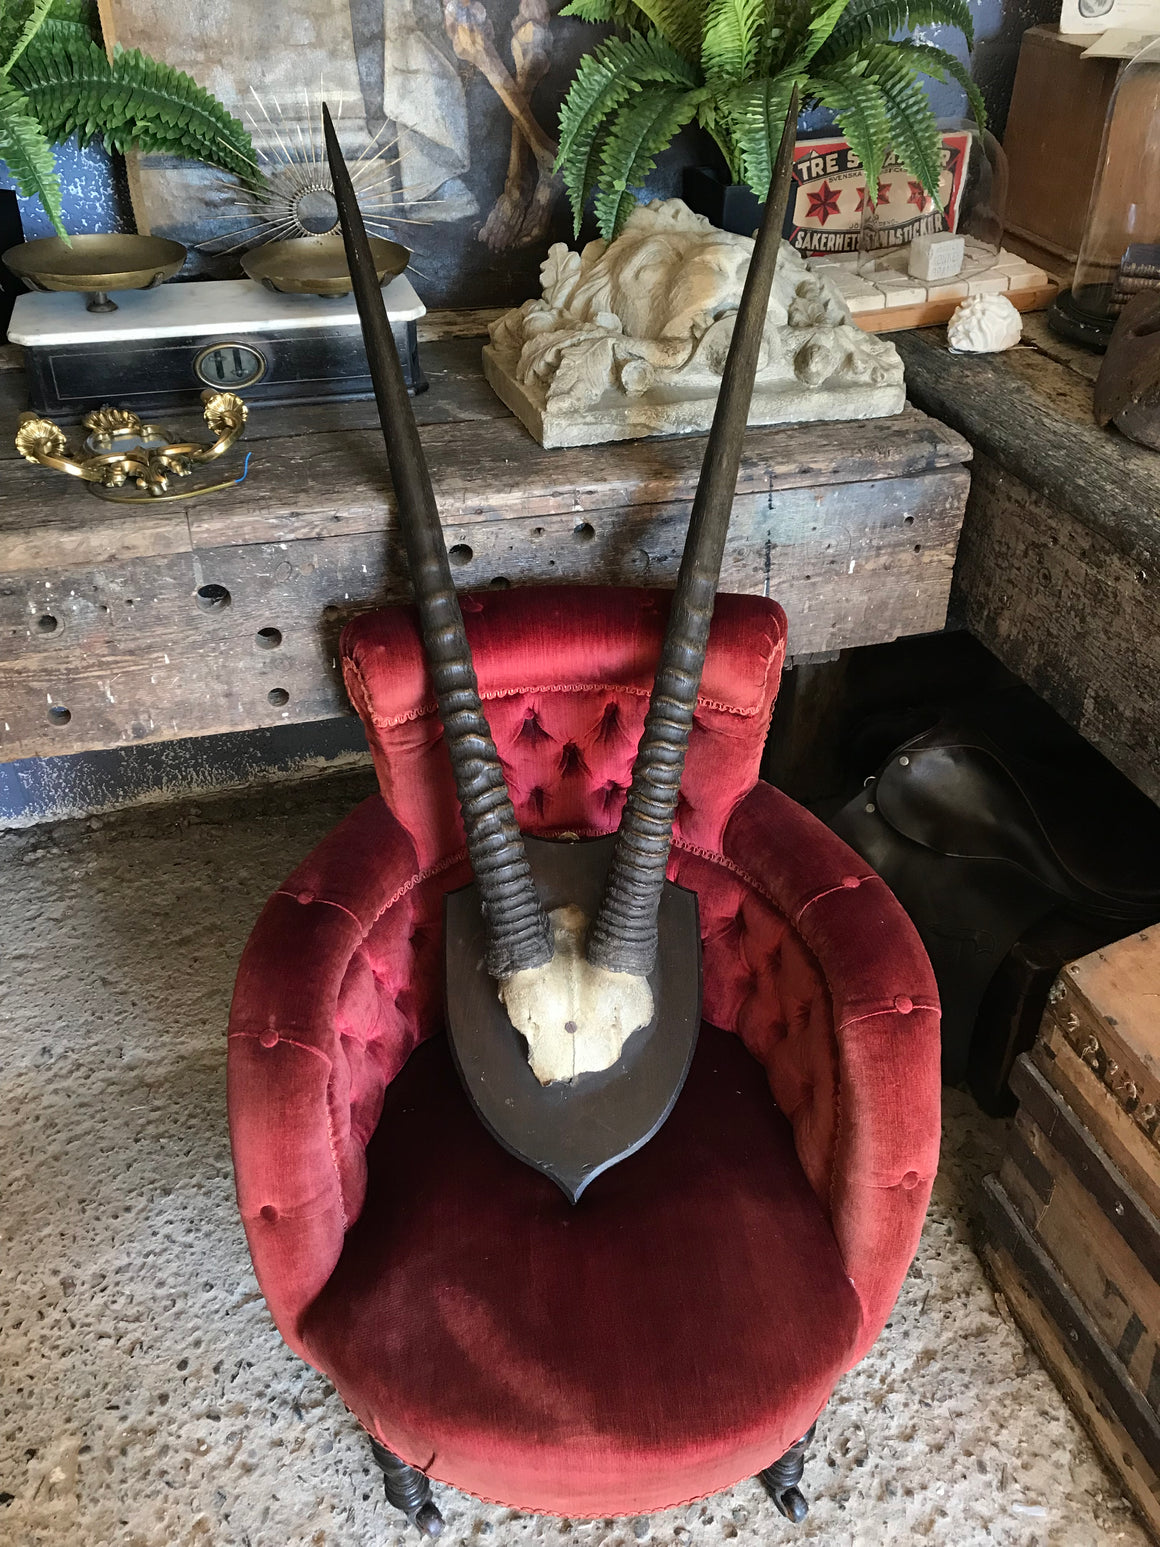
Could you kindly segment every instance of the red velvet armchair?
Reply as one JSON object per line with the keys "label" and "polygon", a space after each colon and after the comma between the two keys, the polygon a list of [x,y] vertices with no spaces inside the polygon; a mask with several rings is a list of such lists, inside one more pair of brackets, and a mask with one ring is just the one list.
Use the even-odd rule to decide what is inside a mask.
{"label": "red velvet armchair", "polygon": [[[452,778],[413,616],[406,608],[357,619],[341,645],[348,689],[369,733],[381,787],[326,839],[266,905],[241,964],[230,1024],[229,1107],[239,1202],[260,1287],[285,1341],[330,1379],[371,1436],[390,1498],[430,1535],[441,1529],[427,1477],[521,1509],[583,1517],[646,1513],[688,1502],[760,1471],[784,1514],[805,1514],[799,1483],[806,1440],[838,1377],[865,1354],[883,1326],[916,1247],[938,1158],[939,1011],[931,970],[914,930],[883,883],[830,831],[756,776],[784,655],[784,615],[774,602],[719,595],[683,785],[668,876],[698,894],[704,953],[704,1025],[688,1081],[667,1124],[643,1149],[594,1181],[578,1205],[490,1138],[460,1089],[441,1030],[441,911],[444,894],[470,880]],[[601,834],[616,829],[669,607],[664,592],[561,587],[462,598],[482,695],[523,830],[542,836]]]}

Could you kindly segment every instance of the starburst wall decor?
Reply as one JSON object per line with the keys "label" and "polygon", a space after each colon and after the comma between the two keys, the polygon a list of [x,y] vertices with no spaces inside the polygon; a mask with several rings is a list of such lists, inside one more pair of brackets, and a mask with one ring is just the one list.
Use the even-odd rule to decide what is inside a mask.
{"label": "starburst wall decor", "polygon": [[[245,116],[254,129],[265,132],[255,136],[260,184],[249,187],[219,179],[215,186],[229,206],[211,218],[230,227],[198,244],[200,250],[222,257],[272,241],[336,233],[339,229],[338,212],[322,140],[321,107],[327,93],[321,83],[317,97],[285,115],[276,97],[267,103],[250,88],[260,119],[249,109]],[[438,198],[413,196],[403,180],[403,156],[387,122],[347,164],[368,231],[414,250],[423,227],[433,223],[422,207],[438,203]],[[339,91],[329,103],[333,117],[341,123],[343,100]]]}

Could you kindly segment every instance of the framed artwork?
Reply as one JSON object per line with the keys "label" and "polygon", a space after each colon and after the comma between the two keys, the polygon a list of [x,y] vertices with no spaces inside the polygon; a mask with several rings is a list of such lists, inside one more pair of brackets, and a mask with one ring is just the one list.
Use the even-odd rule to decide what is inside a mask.
{"label": "framed artwork", "polygon": [[138,229],[183,241],[194,254],[195,268],[210,275],[236,275],[238,252],[264,238],[297,234],[284,205],[292,203],[294,216],[325,223],[327,195],[309,187],[309,169],[323,164],[319,106],[329,104],[371,228],[412,249],[412,280],[429,306],[495,305],[522,300],[537,289],[536,276],[549,242],[571,235],[566,202],[553,171],[557,109],[579,57],[600,36],[587,24],[557,18],[560,0],[284,0],[276,8],[246,0],[98,0],[106,42],[143,49],[186,71],[218,96],[251,132],[259,163],[280,198],[255,210],[231,178],[205,166],[153,154],[129,157],[130,188]]}

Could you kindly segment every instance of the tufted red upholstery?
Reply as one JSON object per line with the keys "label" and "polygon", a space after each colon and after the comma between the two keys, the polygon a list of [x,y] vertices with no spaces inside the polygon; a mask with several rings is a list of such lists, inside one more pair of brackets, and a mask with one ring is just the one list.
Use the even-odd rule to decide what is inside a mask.
{"label": "tufted red upholstery", "polygon": [[[596,1182],[573,1212],[548,1182],[495,1147],[457,1094],[435,1045],[408,1059],[439,1028],[441,897],[469,879],[447,761],[411,615],[404,609],[357,620],[342,639],[347,685],[366,723],[385,798],[366,801],[309,857],[265,908],[242,962],[231,1020],[230,1111],[239,1200],[260,1285],[286,1341],[334,1378],[349,1405],[384,1444],[436,1477],[525,1508],[598,1515],[655,1509],[716,1490],[775,1458],[809,1426],[842,1370],[858,1361],[882,1328],[916,1245],[938,1157],[938,1014],[933,979],[917,936],[884,885],[821,824],[755,777],[784,652],[784,617],[774,603],[720,596],[684,782],[669,876],[699,893],[707,1024],[737,1035],[762,1068],[774,1101],[755,1098],[751,1070],[710,1028],[674,1117],[644,1151]],[[522,826],[537,833],[610,831],[617,822],[668,606],[665,593],[571,589],[494,593],[464,602],[481,688]],[[567,1285],[600,1262],[567,1349],[537,1310],[536,1286]]]}

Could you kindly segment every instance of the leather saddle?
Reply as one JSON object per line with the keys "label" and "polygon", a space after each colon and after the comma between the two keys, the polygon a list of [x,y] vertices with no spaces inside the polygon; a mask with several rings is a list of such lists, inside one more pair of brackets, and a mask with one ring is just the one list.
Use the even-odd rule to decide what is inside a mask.
{"label": "leather saddle", "polygon": [[931,957],[943,1002],[943,1075],[948,1084],[964,1079],[979,1006],[994,973],[1018,939],[1053,911],[1104,927],[1113,939],[1160,919],[1160,811],[1089,748],[1060,756],[998,740],[970,722],[944,721],[897,747],[880,771],[829,825],[887,881],[910,915]]}

